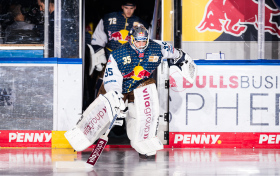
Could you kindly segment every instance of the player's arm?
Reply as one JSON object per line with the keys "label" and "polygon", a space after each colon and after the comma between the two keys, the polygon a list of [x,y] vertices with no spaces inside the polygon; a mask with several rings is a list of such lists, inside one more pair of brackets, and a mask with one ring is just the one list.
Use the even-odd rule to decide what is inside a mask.
{"label": "player's arm", "polygon": [[114,90],[112,91],[117,91],[121,93],[122,91],[123,76],[122,75],[118,67],[117,63],[114,58],[112,54],[111,54],[108,61],[103,78],[104,87],[107,93],[108,92]]}
{"label": "player's arm", "polygon": [[180,55],[180,51],[176,49],[171,45],[166,42],[158,40],[152,40],[157,43],[161,46],[161,51],[163,56],[162,59],[175,59],[179,57]]}
{"label": "player's arm", "polygon": [[101,19],[98,24],[93,34],[91,42],[91,45],[98,45],[100,47],[104,48],[106,44],[108,41],[107,35],[106,34],[104,30],[103,19]]}
{"label": "player's arm", "polygon": [[161,45],[161,51],[163,55],[163,60],[164,58],[168,59],[168,64],[170,68],[171,66],[176,70],[191,83],[193,83],[195,80],[197,73],[197,66],[189,55],[180,49],[177,49],[170,45],[166,42],[160,41],[154,41]]}

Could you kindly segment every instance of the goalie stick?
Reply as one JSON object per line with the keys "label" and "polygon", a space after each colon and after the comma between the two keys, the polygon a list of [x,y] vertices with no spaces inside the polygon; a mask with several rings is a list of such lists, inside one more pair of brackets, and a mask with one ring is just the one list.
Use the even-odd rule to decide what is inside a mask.
{"label": "goalie stick", "polygon": [[109,128],[105,133],[105,134],[100,137],[95,147],[91,153],[86,163],[75,161],[77,162],[68,161],[62,162],[64,161],[56,162],[56,168],[61,169],[88,169],[90,170],[96,163],[105,147],[108,141],[108,135],[110,131],[114,125],[114,121],[115,122],[117,118],[117,114],[116,113],[112,121]]}
{"label": "goalie stick", "polygon": [[[121,121],[119,121],[117,120],[118,116],[118,113],[116,113],[113,117],[108,129],[107,130],[99,139],[96,145],[86,163],[84,162],[74,161],[76,162],[68,161],[59,161],[55,164],[57,169],[91,169],[95,164],[99,158],[107,143],[108,139],[108,135],[110,131],[113,127],[115,125],[122,125]],[[125,118],[124,114],[120,114],[121,118]],[[127,108],[123,111],[123,112],[127,111]],[[113,110],[111,111],[113,115],[114,114],[113,111]],[[106,97],[105,98],[108,100]],[[112,109],[112,105],[111,108]]]}
{"label": "goalie stick", "polygon": [[114,125],[115,122],[117,118],[117,114],[116,113],[108,129],[105,133],[105,134],[100,137],[95,147],[91,153],[87,161],[87,163],[92,165],[93,166],[95,165],[100,156],[106,145],[108,141],[108,135],[110,131]]}

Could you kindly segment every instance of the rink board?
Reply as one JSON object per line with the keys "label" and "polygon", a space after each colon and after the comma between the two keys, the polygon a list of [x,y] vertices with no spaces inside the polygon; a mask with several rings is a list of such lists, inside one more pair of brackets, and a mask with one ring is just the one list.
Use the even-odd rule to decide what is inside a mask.
{"label": "rink board", "polygon": [[0,126],[0,130],[67,130],[74,126],[78,120],[82,111],[82,59],[78,58],[0,58],[0,118],[1,122]]}
{"label": "rink board", "polygon": [[52,131],[48,130],[42,130],[38,131],[34,130],[0,130],[0,147],[51,147],[52,139]]}
{"label": "rink board", "polygon": [[[170,111],[169,118],[169,144],[164,147],[166,148],[280,148],[280,134],[279,119],[280,109],[279,105],[280,97],[279,85],[280,80],[279,69],[279,61],[262,61],[196,61],[199,70],[197,80],[194,85],[191,85],[178,74],[170,69],[170,98],[169,107]],[[72,118],[78,118],[81,104],[79,96],[65,91],[70,85],[74,85],[74,92],[79,92],[81,80],[79,77],[81,66],[81,62],[69,62],[66,60],[49,60],[48,62],[30,59],[31,64],[17,59],[17,63],[10,63],[7,59],[7,64],[3,59],[2,68],[2,78],[8,67],[13,67],[19,71],[27,71],[28,67],[41,68],[40,75],[48,75],[46,71],[53,72],[54,78],[48,80],[53,87],[49,99],[53,104],[45,102],[48,107],[52,106],[53,108],[40,114],[43,111],[33,112],[34,120],[28,116],[21,118],[18,116],[8,117],[2,114],[2,120],[6,118],[11,121],[17,118],[21,121],[10,123],[9,129],[5,129],[4,121],[2,121],[2,129],[0,129],[0,147],[40,147],[63,148],[72,148],[64,136],[65,131],[71,127],[77,120]],[[37,121],[42,123],[33,123],[36,127],[46,127],[46,123],[40,119],[44,113],[50,113],[49,119],[45,121],[50,121],[53,123],[47,127],[50,129],[42,129],[22,130],[18,123],[26,127],[26,121],[31,123]],[[5,102],[1,108],[10,113],[17,108],[16,104],[20,97],[12,98],[14,104],[8,105],[9,100]],[[22,80],[17,78],[17,74],[13,74],[2,81],[3,88],[10,87],[17,91],[16,86],[9,82],[12,75],[14,80]],[[108,145],[107,148],[130,148],[130,145]],[[26,87],[30,86],[42,86],[33,81],[31,83],[19,82]],[[24,95],[13,91],[11,95],[19,96]],[[25,72],[26,76],[35,76],[29,72]],[[42,88],[48,84],[44,83]],[[38,99],[40,94],[36,94]],[[32,105],[37,106],[36,102]]]}
{"label": "rink board", "polygon": [[170,142],[169,145],[175,148],[280,148],[280,132],[270,133],[263,133],[239,132],[235,133],[225,132],[170,132],[169,135]]}
{"label": "rink board", "polygon": [[279,120],[280,108],[279,104],[280,98],[280,86],[279,61],[259,60],[255,61],[196,61],[198,65],[198,75],[194,84],[191,84],[182,77],[179,73],[170,68],[170,76],[169,129],[169,146],[181,148],[194,147],[211,147],[232,147],[249,148],[253,147],[258,148],[280,148],[280,131]]}
{"label": "rink board", "polygon": [[[223,132],[169,132],[169,145],[165,145],[165,148],[279,148],[280,142],[280,133],[253,133],[249,132],[245,133],[239,132],[235,133]],[[70,144],[67,141],[64,136],[64,131],[45,131],[23,130],[2,130],[0,133],[0,147],[36,147],[59,148],[71,148]],[[128,145],[107,145],[106,148],[132,148]],[[93,145],[88,148],[94,148],[95,145]]]}

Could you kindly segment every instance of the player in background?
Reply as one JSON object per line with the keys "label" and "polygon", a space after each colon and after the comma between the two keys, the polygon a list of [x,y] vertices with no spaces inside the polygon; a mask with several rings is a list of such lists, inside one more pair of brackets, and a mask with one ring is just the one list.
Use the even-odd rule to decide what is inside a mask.
{"label": "player in background", "polygon": [[124,96],[123,100],[127,103],[128,109],[128,113],[125,119],[127,134],[131,142],[131,146],[139,153],[141,158],[144,157],[146,158],[155,156],[157,150],[162,149],[162,145],[156,135],[159,115],[159,108],[158,95],[154,79],[152,78],[152,74],[162,61],[164,59],[168,59],[169,66],[173,66],[176,70],[190,82],[194,82],[196,75],[196,66],[190,56],[179,49],[174,48],[165,42],[153,40],[149,39],[149,35],[147,30],[143,25],[139,24],[139,25],[132,27],[129,33],[129,41],[117,49],[111,52],[105,71],[103,79],[103,85],[100,89],[100,93],[104,94],[111,91],[116,91]]}
{"label": "player in background", "polygon": [[[91,75],[95,69],[98,71],[102,71],[106,63],[111,52],[123,44],[128,43],[128,34],[133,25],[140,23],[144,23],[138,16],[133,15],[136,8],[136,3],[132,0],[123,0],[121,8],[123,10],[118,12],[113,12],[105,15],[99,22],[92,36],[91,46],[89,45],[91,53],[91,59],[90,70],[89,74]],[[101,74],[101,79],[103,76],[103,71]]]}

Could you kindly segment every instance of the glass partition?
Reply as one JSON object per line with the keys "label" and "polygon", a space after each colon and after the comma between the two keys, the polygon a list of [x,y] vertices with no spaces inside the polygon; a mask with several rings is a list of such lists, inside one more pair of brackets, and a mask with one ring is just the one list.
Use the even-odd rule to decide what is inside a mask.
{"label": "glass partition", "polygon": [[1,0],[0,7],[0,44],[42,44],[43,42],[42,32],[43,26],[43,19],[37,4],[37,0],[23,0],[18,2],[10,0]]}
{"label": "glass partition", "polygon": [[78,0],[62,0],[56,2],[56,10],[55,17],[56,21],[55,22],[56,26],[55,31],[55,56],[63,58],[80,58],[79,52],[80,53],[79,47],[81,47],[80,44],[80,30],[81,24],[79,23],[80,19],[80,1]]}
{"label": "glass partition", "polygon": [[[81,0],[23,0],[19,1],[9,0],[0,0],[0,57],[43,57],[50,58],[48,57],[71,58],[81,58],[82,47],[81,44],[82,19],[81,10]],[[38,50],[40,51],[38,55]]]}

